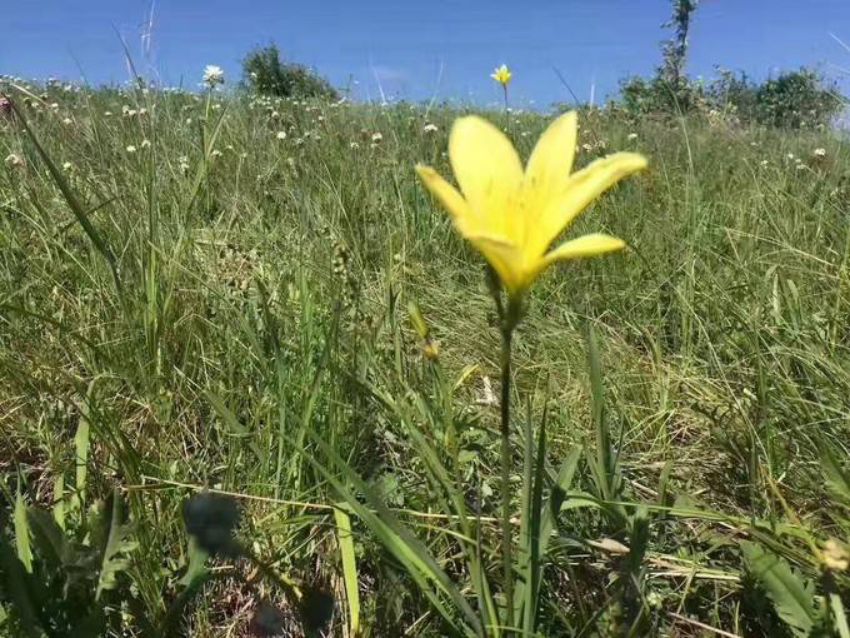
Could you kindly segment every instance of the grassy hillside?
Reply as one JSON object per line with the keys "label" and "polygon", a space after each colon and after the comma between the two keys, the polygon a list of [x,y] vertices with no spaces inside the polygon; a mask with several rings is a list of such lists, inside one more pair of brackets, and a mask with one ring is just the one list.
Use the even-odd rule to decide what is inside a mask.
{"label": "grassy hillside", "polygon": [[[42,97],[15,100],[56,171],[53,175],[18,118],[0,121],[0,249],[0,525],[20,556],[23,504],[50,510],[69,538],[88,544],[89,508],[117,488],[127,503],[132,542],[118,581],[134,584],[124,623],[142,632],[140,617],[159,623],[180,593],[189,555],[181,508],[187,496],[206,488],[235,494],[243,513],[240,538],[270,569],[310,591],[332,592],[337,601],[331,634],[351,635],[351,592],[345,593],[343,559],[353,547],[363,635],[451,636],[453,631],[373,528],[349,509],[333,514],[345,488],[359,501],[377,494],[475,605],[451,498],[457,495],[477,514],[482,571],[499,583],[499,334],[481,259],[455,233],[446,215],[418,183],[412,167],[422,161],[451,176],[445,151],[456,108],[400,104],[387,107],[199,96],[154,92],[66,92],[54,86]],[[553,268],[534,289],[515,339],[516,507],[519,512],[526,422],[535,433],[545,421],[550,479],[566,458],[577,462],[547,553],[539,635],[618,635],[633,621],[638,635],[756,635],[796,635],[787,602],[743,554],[765,546],[833,608],[848,591],[847,571],[827,567],[821,550],[831,537],[848,543],[849,519],[838,493],[850,435],[850,154],[834,135],[737,128],[715,119],[634,120],[617,110],[580,113],[579,166],[614,150],[635,150],[648,156],[651,168],[600,198],[570,232],[604,230],[629,242],[623,254]],[[222,558],[203,594],[183,610],[174,626],[193,636],[243,635],[260,594],[276,601],[288,623],[295,622],[294,598],[266,579],[249,587],[229,577]],[[489,112],[526,157],[550,118],[538,114]],[[593,327],[604,386],[604,412],[593,411],[587,333]],[[612,441],[609,492],[593,467],[601,432]],[[420,307],[434,343],[424,343],[409,319],[411,302]],[[435,463],[444,469],[456,492],[433,480]],[[349,519],[354,541],[337,528]]]}

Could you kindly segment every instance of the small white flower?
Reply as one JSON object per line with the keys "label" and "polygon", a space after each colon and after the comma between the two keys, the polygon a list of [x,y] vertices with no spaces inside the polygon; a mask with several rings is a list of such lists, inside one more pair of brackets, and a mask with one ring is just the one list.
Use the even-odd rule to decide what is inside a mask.
{"label": "small white flower", "polygon": [[765,160],[761,160],[759,164],[762,167],[767,167],[768,165],[768,160],[764,159]]}
{"label": "small white flower", "polygon": [[593,146],[592,145],[588,143],[584,143],[581,147],[585,152],[589,152],[593,150]]}
{"label": "small white flower", "polygon": [[13,168],[20,168],[24,166],[24,161],[22,157],[13,153],[8,155],[5,159],[5,163],[8,167]]}
{"label": "small white flower", "polygon": [[143,139],[140,145],[141,148],[146,149],[151,147],[151,142],[147,139]]}
{"label": "small white flower", "polygon": [[222,156],[222,152],[220,150],[216,149],[210,153],[211,158],[215,159],[218,158]]}
{"label": "small white flower", "polygon": [[482,383],[483,387],[482,396],[476,400],[476,404],[487,407],[492,407],[498,405],[499,401],[494,391],[493,390],[491,381],[489,377],[485,375],[482,378]]}
{"label": "small white flower", "polygon": [[358,149],[360,146],[358,142],[354,141],[351,141],[349,145],[351,149]]}
{"label": "small white flower", "polygon": [[73,169],[73,164],[69,161],[67,161],[63,163],[62,167],[64,171],[69,172]]}
{"label": "small white flower", "polygon": [[192,125],[193,121],[194,120],[190,117],[185,120],[185,124],[188,126]]}
{"label": "small white flower", "polygon": [[105,111],[104,113],[104,117],[110,117],[112,116],[112,112],[110,111]]}
{"label": "small white flower", "polygon": [[383,136],[381,132],[376,132],[371,135],[371,140],[373,144],[377,144],[381,142],[383,140]]}
{"label": "small white flower", "polygon": [[140,108],[138,111],[138,115],[141,117],[143,117],[147,115],[148,111],[146,108]]}
{"label": "small white flower", "polygon": [[218,85],[224,83],[224,72],[221,67],[214,65],[207,65],[204,70],[203,81],[208,87],[213,88]]}
{"label": "small white flower", "polygon": [[633,141],[637,140],[638,136],[638,134],[636,133],[631,133],[627,136],[627,140],[629,141]]}
{"label": "small white flower", "polygon": [[793,160],[795,159],[795,155],[793,153],[789,152],[788,154],[787,152],[786,158],[789,160]]}
{"label": "small white flower", "polygon": [[50,108],[55,111],[57,111],[59,108],[59,104],[55,102],[50,104]]}
{"label": "small white flower", "polygon": [[133,145],[128,145],[126,148],[126,152],[129,154],[133,154],[137,152],[137,147]]}
{"label": "small white flower", "polygon": [[825,157],[827,153],[825,148],[818,148],[814,149],[813,154],[816,157],[821,158]]}
{"label": "small white flower", "polygon": [[190,167],[189,164],[189,160],[187,156],[178,156],[178,163],[179,169],[185,176],[188,172]]}
{"label": "small white flower", "polygon": [[270,114],[270,118],[275,120],[280,118],[280,115],[278,111],[274,110],[272,110]]}
{"label": "small white flower", "polygon": [[276,137],[279,140],[285,140],[287,136],[287,133],[282,130],[277,132]]}
{"label": "small white flower", "polygon": [[71,118],[65,117],[62,121],[64,125],[69,126],[72,124],[73,124],[73,122]]}
{"label": "small white flower", "polygon": [[438,131],[438,127],[435,124],[431,123],[427,123],[423,128],[423,132],[428,133],[434,133]]}

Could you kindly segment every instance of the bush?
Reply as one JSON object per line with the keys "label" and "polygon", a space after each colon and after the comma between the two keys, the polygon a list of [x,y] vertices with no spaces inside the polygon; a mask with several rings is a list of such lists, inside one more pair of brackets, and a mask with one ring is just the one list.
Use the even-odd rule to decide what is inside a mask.
{"label": "bush", "polygon": [[835,86],[828,85],[822,76],[813,70],[804,68],[796,71],[786,72],[761,84],[754,82],[745,73],[737,74],[722,69],[718,78],[707,87],[683,77],[675,86],[658,75],[649,79],[638,77],[628,79],[620,86],[623,106],[631,113],[643,115],[651,113],[675,115],[700,110],[712,110],[734,114],[741,123],[795,129],[825,126],[842,110],[844,103]]}
{"label": "bush", "polygon": [[649,79],[638,77],[629,78],[621,83],[621,93],[624,107],[631,113],[640,115],[652,113],[675,114],[680,114],[692,111],[703,102],[703,92],[701,86],[692,83],[684,78],[674,84],[667,81],[659,74]]}
{"label": "bush", "polygon": [[770,79],[756,89],[756,111],[753,118],[763,124],[786,128],[801,128],[827,124],[838,114],[842,107],[842,101],[836,87],[827,85],[820,75],[809,69],[783,73],[775,79]]}
{"label": "bush", "polygon": [[254,50],[247,55],[243,61],[244,82],[249,89],[259,94],[281,97],[308,97],[330,99],[339,99],[338,91],[327,80],[316,74],[314,70],[300,64],[286,63],[281,60],[279,49],[274,43]]}

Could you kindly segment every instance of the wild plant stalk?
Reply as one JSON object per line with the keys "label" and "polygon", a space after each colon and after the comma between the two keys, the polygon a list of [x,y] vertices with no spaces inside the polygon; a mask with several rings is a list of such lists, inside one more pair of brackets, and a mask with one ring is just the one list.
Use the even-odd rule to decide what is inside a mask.
{"label": "wild plant stalk", "polygon": [[505,624],[509,627],[513,625],[513,601],[514,595],[513,576],[513,558],[512,543],[510,475],[512,458],[510,436],[510,403],[512,379],[512,344],[514,330],[519,322],[521,311],[521,301],[517,298],[509,295],[507,305],[503,304],[497,274],[488,268],[490,285],[500,322],[501,348],[500,362],[501,376],[500,420],[500,484],[502,501],[501,506],[501,549],[503,569],[503,586],[506,603]]}

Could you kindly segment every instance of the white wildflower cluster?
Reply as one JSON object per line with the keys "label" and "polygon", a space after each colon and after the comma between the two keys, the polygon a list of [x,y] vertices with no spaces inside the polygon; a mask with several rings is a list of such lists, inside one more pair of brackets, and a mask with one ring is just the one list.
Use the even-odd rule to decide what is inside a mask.
{"label": "white wildflower cluster", "polygon": [[578,146],[576,146],[576,152],[583,152],[587,153],[598,152],[604,152],[607,148],[607,142],[602,139],[598,139],[590,142],[585,142]]}

